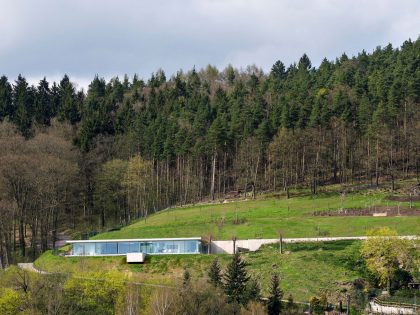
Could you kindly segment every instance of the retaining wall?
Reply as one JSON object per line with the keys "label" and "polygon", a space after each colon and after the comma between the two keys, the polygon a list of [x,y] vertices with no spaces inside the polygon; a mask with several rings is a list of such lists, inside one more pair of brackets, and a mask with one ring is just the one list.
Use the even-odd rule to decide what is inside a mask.
{"label": "retaining wall", "polygon": [[[364,240],[368,238],[365,236],[356,236],[352,237],[325,237],[303,238],[283,238],[283,243],[293,243],[316,242],[334,241],[347,240]],[[259,249],[262,245],[267,244],[278,243],[280,239],[250,239],[246,240],[236,240],[236,248],[240,247],[246,249],[250,251],[255,251]],[[226,240],[224,241],[212,241],[211,248],[211,253],[220,254],[220,253],[233,254],[233,240]],[[404,239],[417,239],[417,236],[399,236],[399,238]]]}

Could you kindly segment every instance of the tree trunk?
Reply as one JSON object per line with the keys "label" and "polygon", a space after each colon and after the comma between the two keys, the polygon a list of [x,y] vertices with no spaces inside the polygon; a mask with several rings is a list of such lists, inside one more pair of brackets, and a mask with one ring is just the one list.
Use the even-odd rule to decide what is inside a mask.
{"label": "tree trunk", "polygon": [[376,155],[375,172],[375,177],[376,187],[379,187],[379,140],[376,140]]}
{"label": "tree trunk", "polygon": [[19,244],[21,251],[22,258],[26,256],[26,248],[25,238],[24,223],[23,218],[20,218],[19,223]]}
{"label": "tree trunk", "polygon": [[210,192],[212,200],[216,199],[215,198],[215,181],[216,165],[216,161],[217,155],[216,151],[213,155],[212,164],[212,173],[211,184],[211,188]]}

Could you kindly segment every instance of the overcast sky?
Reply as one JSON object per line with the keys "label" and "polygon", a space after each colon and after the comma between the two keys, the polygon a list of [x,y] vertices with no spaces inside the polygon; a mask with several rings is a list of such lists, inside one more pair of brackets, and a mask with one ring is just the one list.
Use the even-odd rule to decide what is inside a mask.
{"label": "overcast sky", "polygon": [[377,46],[391,43],[397,47],[409,38],[416,39],[420,33],[420,0],[199,0],[112,0],[0,0],[0,74],[4,74],[14,81],[20,72],[33,83],[44,75],[51,81],[60,79],[65,72],[82,87],[86,87],[95,74],[107,78],[118,75],[137,73],[146,80],[151,73],[161,68],[170,76],[180,69],[188,70],[195,66],[197,70],[211,63],[221,69],[229,64],[240,68],[253,63],[267,72],[278,58],[287,65],[298,60],[303,53],[307,53],[315,67],[325,57],[333,59],[345,52],[350,56],[364,49],[370,52]]}

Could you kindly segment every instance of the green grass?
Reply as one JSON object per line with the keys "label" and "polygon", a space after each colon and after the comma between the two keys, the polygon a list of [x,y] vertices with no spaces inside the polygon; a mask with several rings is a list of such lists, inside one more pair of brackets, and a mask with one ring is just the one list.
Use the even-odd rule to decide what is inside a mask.
{"label": "green grass", "polygon": [[[388,226],[397,230],[400,235],[420,235],[420,217],[312,217],[313,210],[335,210],[339,208],[364,208],[374,205],[395,205],[399,202],[386,201],[387,191],[370,191],[347,193],[344,201],[340,200],[339,193],[330,190],[338,187],[329,187],[329,191],[325,191],[314,198],[303,191],[298,191],[292,199],[281,199],[273,194],[260,197],[256,200],[241,201],[223,204],[200,205],[169,209],[152,215],[145,220],[140,220],[120,230],[96,235],[94,239],[185,237],[213,235],[215,239],[229,239],[234,235],[241,239],[260,237],[265,238],[277,238],[277,230],[282,230],[284,237],[310,237],[319,236],[319,231],[330,236],[356,236],[365,235],[366,230],[376,227]],[[309,244],[285,244],[285,254],[279,255],[276,245],[266,245],[256,252],[243,254],[251,274],[260,280],[265,295],[272,273],[278,273],[282,279],[281,284],[286,296],[291,293],[297,301],[306,301],[324,289],[339,290],[343,284],[363,276],[363,269],[360,265],[360,241],[341,241],[336,242]],[[35,262],[36,266],[43,270],[81,274],[98,271],[115,270],[129,276],[130,280],[148,283],[174,284],[181,280],[184,268],[188,268],[194,278],[206,277],[208,268],[215,255],[172,255],[148,256],[145,265],[127,265],[124,257],[69,257],[55,256],[49,250]],[[231,258],[229,255],[217,255],[224,269]],[[224,217],[223,227],[217,223]],[[237,217],[242,224],[233,223]],[[420,202],[413,204],[419,209]],[[400,204],[407,207],[408,202]],[[62,248],[60,252],[65,252],[66,248]]]}
{"label": "green grass", "polygon": [[[210,235],[217,239],[229,239],[234,235],[241,239],[261,237],[262,238],[276,238],[278,230],[282,230],[285,237],[312,237],[319,236],[319,231],[331,236],[358,236],[365,235],[366,230],[376,227],[388,226],[397,230],[400,235],[420,234],[420,217],[319,217],[311,216],[314,210],[334,210],[340,208],[343,204],[343,208],[365,208],[371,205],[395,205],[399,203],[385,200],[386,193],[369,191],[364,193],[348,193],[342,205],[338,192],[323,193],[315,197],[309,196],[302,196],[289,199],[269,198],[262,198],[255,200],[241,201],[223,204],[199,205],[165,210],[149,216],[146,220],[140,220],[117,231],[102,233],[94,237],[94,239],[141,238],[176,237],[188,237]],[[237,217],[242,224],[233,224]],[[217,224],[224,218],[223,227]],[[414,206],[419,207],[420,203],[416,202]]]}
{"label": "green grass", "polygon": [[[342,241],[308,244],[285,244],[285,254],[279,256],[278,245],[267,245],[257,252],[242,254],[248,264],[247,268],[250,274],[259,279],[264,294],[267,295],[270,278],[273,273],[279,274],[281,279],[281,286],[286,295],[292,293],[296,301],[306,301],[324,289],[337,290],[346,282],[351,281],[361,276],[358,265],[360,242],[356,241]],[[129,275],[131,280],[149,283],[159,283],[174,284],[181,279],[184,268],[188,268],[194,278],[206,277],[209,265],[216,255],[170,255],[149,256],[145,264],[139,265],[127,265],[123,257],[87,257],[81,258],[54,256],[49,252],[45,252],[36,262],[36,266],[45,270],[76,273],[80,276],[84,273],[105,270],[117,270]],[[224,269],[232,257],[228,255],[217,255]]]}
{"label": "green grass", "polygon": [[286,246],[286,250],[290,254],[278,255],[277,246],[273,245],[265,247],[259,252],[249,253],[247,259],[250,271],[258,276],[263,280],[262,283],[263,292],[268,293],[268,288],[269,280],[273,272],[279,273],[281,280],[281,286],[286,295],[290,293],[299,301],[307,301],[310,297],[318,294],[322,290],[337,290],[341,288],[344,283],[354,280],[361,276],[357,262],[360,256],[360,242],[344,241],[330,243],[330,242],[311,244],[291,244]]}

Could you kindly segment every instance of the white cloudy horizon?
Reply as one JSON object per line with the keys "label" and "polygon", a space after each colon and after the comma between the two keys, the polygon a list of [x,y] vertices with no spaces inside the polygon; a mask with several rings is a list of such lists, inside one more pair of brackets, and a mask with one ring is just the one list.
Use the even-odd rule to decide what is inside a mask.
{"label": "white cloudy horizon", "polygon": [[392,0],[345,0],[341,1],[325,0],[166,0],[148,1],[144,0],[102,1],[97,0],[83,1],[44,0],[36,1],[14,0],[0,0],[0,75],[7,75],[12,82],[20,74],[24,75],[32,85],[45,76],[50,81],[59,81],[65,73],[81,88],[86,88],[95,75],[108,79],[112,77],[137,74],[146,80],[161,67],[169,77],[181,69],[187,71],[193,68],[200,69],[210,64],[222,69],[231,64],[238,69],[254,64],[268,73],[275,60],[281,60],[287,65],[297,61],[305,52],[310,58],[313,65],[318,66],[323,58],[332,60],[344,53],[352,57],[363,50],[371,52],[378,46],[384,46],[390,43],[396,48],[410,38],[416,41],[420,32],[420,0]]}

